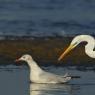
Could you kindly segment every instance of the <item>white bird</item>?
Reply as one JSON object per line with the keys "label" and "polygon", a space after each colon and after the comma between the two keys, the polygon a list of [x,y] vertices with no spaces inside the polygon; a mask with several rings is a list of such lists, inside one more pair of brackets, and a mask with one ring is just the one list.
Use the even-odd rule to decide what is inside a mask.
{"label": "white bird", "polygon": [[51,73],[45,71],[40,68],[30,55],[26,54],[27,55],[24,55],[20,58],[16,60],[16,62],[19,61],[23,61],[27,62],[28,66],[29,64],[30,70],[30,81],[34,83],[64,83],[68,82],[71,78],[71,76],[70,76],[67,74],[66,74],[63,76],[61,76]]}
{"label": "white bird", "polygon": [[92,36],[88,35],[79,35],[75,37],[72,41],[70,45],[65,51],[65,53],[64,51],[58,59],[59,61],[67,54],[79,44],[82,42],[87,42],[87,44],[85,46],[85,52],[89,57],[94,58],[95,58],[95,50],[94,52],[95,44],[95,40]]}

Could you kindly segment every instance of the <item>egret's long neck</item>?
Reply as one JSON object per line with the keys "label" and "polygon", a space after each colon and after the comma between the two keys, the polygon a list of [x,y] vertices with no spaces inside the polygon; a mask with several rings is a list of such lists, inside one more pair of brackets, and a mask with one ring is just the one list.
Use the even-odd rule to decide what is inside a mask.
{"label": "egret's long neck", "polygon": [[88,42],[87,43],[87,45],[85,47],[85,52],[89,57],[94,58],[95,58],[95,50],[94,52],[95,44],[95,39],[93,37],[89,36],[85,36],[81,38],[81,42],[84,41]]}
{"label": "egret's long neck", "polygon": [[94,45],[93,45],[94,43],[95,44],[94,41],[93,44],[92,43],[92,42],[89,42],[85,47],[85,52],[89,57],[94,58],[95,58],[95,50],[94,52],[95,45]]}
{"label": "egret's long neck", "polygon": [[40,72],[43,70],[37,65],[37,63],[33,60],[28,60],[27,62],[29,66],[31,71],[33,72],[37,72],[35,71]]}

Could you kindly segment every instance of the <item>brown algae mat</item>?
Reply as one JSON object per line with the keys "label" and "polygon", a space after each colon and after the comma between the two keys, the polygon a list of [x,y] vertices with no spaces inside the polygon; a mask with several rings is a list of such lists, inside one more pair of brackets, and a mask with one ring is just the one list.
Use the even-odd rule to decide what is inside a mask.
{"label": "brown algae mat", "polygon": [[0,43],[0,56],[2,56],[9,59],[13,59],[13,60],[19,57],[24,54],[31,54],[34,59],[34,60],[44,62],[49,62],[60,63],[69,64],[67,63],[74,64],[85,64],[89,63],[90,64],[94,64],[95,60],[95,59],[93,59],[89,57],[85,54],[85,49],[84,47],[86,43],[83,43],[78,46],[73,50],[66,56],[64,58],[61,62],[57,62],[59,61],[57,60],[60,55],[69,45],[72,39],[73,38],[67,37],[63,37],[65,38],[42,38],[41,40],[41,38],[26,40],[1,40]]}

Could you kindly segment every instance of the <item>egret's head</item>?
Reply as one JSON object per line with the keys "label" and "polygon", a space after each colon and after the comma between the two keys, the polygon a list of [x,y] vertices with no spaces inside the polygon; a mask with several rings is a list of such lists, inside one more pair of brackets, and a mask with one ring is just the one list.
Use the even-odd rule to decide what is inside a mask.
{"label": "egret's head", "polygon": [[69,46],[65,51],[65,53],[64,51],[58,59],[59,62],[66,54],[67,54],[78,45],[81,41],[81,40],[80,36],[76,36],[72,41]]}
{"label": "egret's head", "polygon": [[33,60],[31,56],[31,55],[26,54],[24,55],[18,59],[15,60],[16,62],[21,61],[27,61],[25,62],[32,60]]}

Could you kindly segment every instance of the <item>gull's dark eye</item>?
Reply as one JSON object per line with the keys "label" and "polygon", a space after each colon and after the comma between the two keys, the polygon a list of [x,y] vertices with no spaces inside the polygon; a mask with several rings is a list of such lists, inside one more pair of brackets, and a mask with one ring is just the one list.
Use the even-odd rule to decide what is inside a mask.
{"label": "gull's dark eye", "polygon": [[24,57],[23,57],[24,59],[26,58]]}

